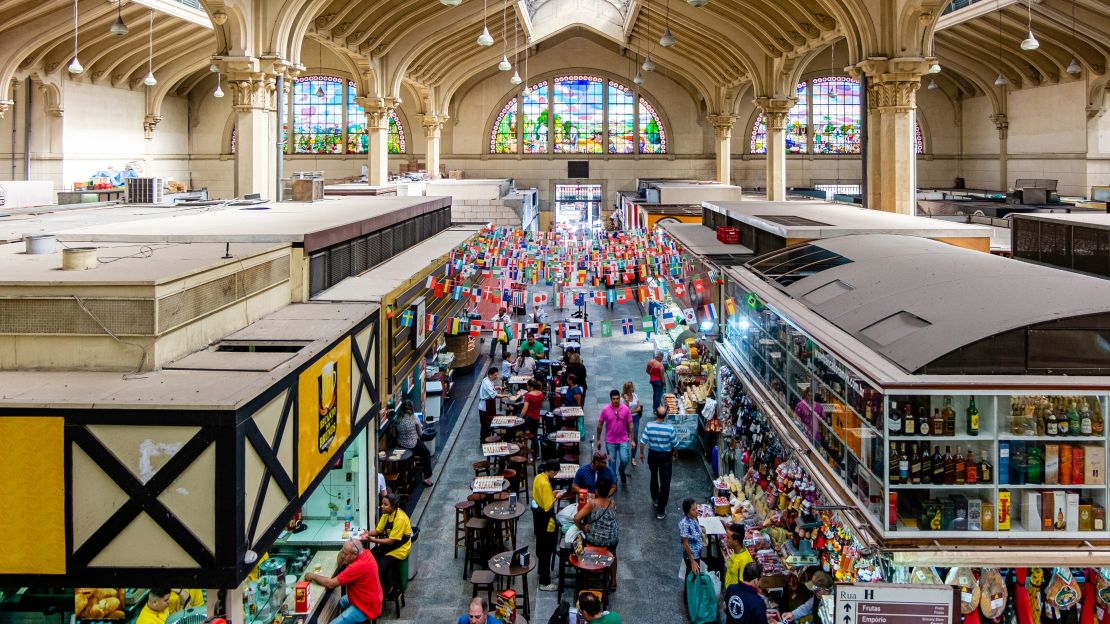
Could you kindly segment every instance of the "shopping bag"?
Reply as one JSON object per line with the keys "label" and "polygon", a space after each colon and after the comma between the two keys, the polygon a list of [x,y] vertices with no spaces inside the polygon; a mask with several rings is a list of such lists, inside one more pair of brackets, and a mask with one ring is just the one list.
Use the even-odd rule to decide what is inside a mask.
{"label": "shopping bag", "polygon": [[713,586],[713,582],[708,573],[704,572],[696,574],[692,572],[686,578],[687,605],[691,624],[711,624],[717,621],[717,594]]}

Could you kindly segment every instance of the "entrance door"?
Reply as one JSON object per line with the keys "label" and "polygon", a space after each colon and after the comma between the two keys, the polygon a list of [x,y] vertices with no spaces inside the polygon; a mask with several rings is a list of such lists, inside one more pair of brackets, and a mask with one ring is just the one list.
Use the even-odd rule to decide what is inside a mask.
{"label": "entrance door", "polygon": [[555,184],[555,227],[567,228],[575,231],[590,229],[594,227],[599,223],[602,191],[602,184]]}

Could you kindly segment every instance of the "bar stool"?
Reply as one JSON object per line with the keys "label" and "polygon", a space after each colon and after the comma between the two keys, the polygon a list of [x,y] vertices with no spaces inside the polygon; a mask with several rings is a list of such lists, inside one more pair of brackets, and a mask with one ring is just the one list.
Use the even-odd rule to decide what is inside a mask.
{"label": "bar stool", "polygon": [[454,542],[454,558],[457,559],[460,544],[465,547],[466,530],[465,527],[466,521],[473,517],[473,513],[476,503],[470,500],[455,503]]}
{"label": "bar stool", "polygon": [[481,569],[486,566],[488,550],[486,543],[486,535],[489,529],[489,521],[483,518],[474,517],[465,522],[465,536],[466,546],[464,560],[463,580],[467,579],[469,573],[474,570]]}
{"label": "bar stool", "polygon": [[509,483],[509,491],[518,491],[517,486],[518,472],[512,468],[507,468],[501,472],[501,476]]}
{"label": "bar stool", "polygon": [[518,478],[514,490],[519,493],[527,489],[527,483],[529,479],[528,471],[529,465],[527,458],[521,455],[515,455],[508,458],[508,467],[517,472]]}
{"label": "bar stool", "polygon": [[475,570],[472,575],[470,581],[472,585],[472,598],[477,597],[479,591],[486,591],[486,596],[487,604],[492,604],[492,595],[497,577],[492,571],[486,570]]}
{"label": "bar stool", "polygon": [[517,435],[522,451],[526,451],[526,453],[521,453],[530,457],[534,455],[538,449],[536,448],[537,441],[536,434],[530,431],[522,431]]}
{"label": "bar stool", "polygon": [[489,461],[485,460],[481,460],[473,463],[472,466],[475,477],[482,476],[489,476],[491,466]]}
{"label": "bar stool", "polygon": [[487,444],[491,444],[498,443],[502,441],[502,437],[498,435],[491,435],[483,439],[483,443]]}

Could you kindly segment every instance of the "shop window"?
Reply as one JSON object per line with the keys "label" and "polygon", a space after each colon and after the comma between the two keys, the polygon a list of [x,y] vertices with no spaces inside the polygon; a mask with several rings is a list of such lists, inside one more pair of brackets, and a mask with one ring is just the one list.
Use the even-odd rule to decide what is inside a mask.
{"label": "shop window", "polygon": [[589,75],[565,75],[535,82],[509,98],[493,121],[489,137],[489,151],[494,154],[635,154],[667,154],[668,138],[662,118],[656,107],[633,86]]}
{"label": "shop window", "polygon": [[331,76],[306,76],[295,80],[293,87],[293,98],[292,109],[294,140],[294,153],[319,154],[335,154],[343,152],[344,80]]}

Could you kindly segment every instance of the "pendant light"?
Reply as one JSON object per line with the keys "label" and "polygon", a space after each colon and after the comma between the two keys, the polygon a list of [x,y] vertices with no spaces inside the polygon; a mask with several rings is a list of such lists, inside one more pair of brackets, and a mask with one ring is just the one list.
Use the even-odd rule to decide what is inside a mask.
{"label": "pendant light", "polygon": [[219,72],[217,72],[217,83],[216,88],[213,94],[213,97],[220,98],[224,97],[224,93],[221,87],[221,76]]}
{"label": "pendant light", "polygon": [[666,8],[665,29],[659,41],[660,45],[665,48],[669,48],[675,44],[675,39],[669,27],[669,0],[667,0]]}
{"label": "pendant light", "polygon": [[461,4],[462,0],[440,0],[440,3],[446,6],[451,7],[455,7]]}
{"label": "pendant light", "polygon": [[129,29],[123,20],[121,12],[122,0],[117,0],[117,19],[110,28],[110,33],[119,36],[124,36],[129,33]]}
{"label": "pendant light", "polygon": [[530,37],[526,37],[525,59],[524,63],[525,69],[524,82],[524,86],[521,97],[526,98],[530,96],[531,92],[528,81],[529,77],[529,59]]}
{"label": "pendant light", "polygon": [[494,41],[488,30],[486,23],[486,17],[487,1],[483,0],[483,29],[477,40],[477,44],[482,47],[489,47],[493,45]]}
{"label": "pendant light", "polygon": [[644,85],[644,78],[642,74],[638,68],[633,80],[636,85]]}
{"label": "pendant light", "polygon": [[931,74],[936,74],[941,72],[942,68],[938,62],[934,62],[929,68],[928,73]]}
{"label": "pendant light", "polygon": [[[516,67],[519,62],[519,26],[514,18],[514,60],[513,58],[514,67]],[[515,86],[521,84],[522,80],[518,70],[514,69],[514,73],[510,80],[510,83]]]}
{"label": "pendant light", "polygon": [[1027,19],[1028,37],[1020,43],[1021,50],[1028,51],[1032,51],[1039,48],[1039,42],[1035,37],[1032,30],[1031,13],[1031,0],[1027,0]]}
{"label": "pendant light", "polygon": [[709,0],[687,0],[687,3],[691,6],[697,8],[703,7],[708,4]]}
{"label": "pendant light", "polygon": [[645,58],[645,59],[641,66],[642,70],[646,72],[650,72],[654,70],[656,66],[649,53]]}
{"label": "pendant light", "polygon": [[[317,41],[318,49],[318,67],[321,71],[323,70],[322,63],[322,50],[323,46],[322,42]],[[319,84],[314,94],[317,99],[322,99],[326,97],[326,93],[322,87],[322,84]]]}
{"label": "pendant light", "polygon": [[1002,39],[1003,35],[1002,28],[1002,13],[1001,8],[996,0],[996,8],[998,15],[998,60],[999,72],[993,84],[998,87],[1003,87],[1008,84],[1008,80],[1002,71],[1002,48],[1003,44]]}
{"label": "pendant light", "polygon": [[503,42],[503,57],[498,65],[498,69],[503,72],[509,71],[512,67],[511,63],[507,60],[507,39],[504,35],[507,31],[507,13],[508,5],[507,0],[503,10],[503,26],[502,30]]}
{"label": "pendant light", "polygon": [[151,9],[149,19],[148,46],[148,73],[143,80],[143,84],[149,87],[153,87],[158,83],[152,71],[153,43],[153,27],[154,11]]}
{"label": "pendant light", "polygon": [[930,79],[930,81],[927,87],[928,90],[937,90],[938,86],[934,79]]}
{"label": "pendant light", "polygon": [[[1077,76],[1081,73],[1082,69],[1080,64],[1074,55],[1065,72],[1073,76]],[[1075,0],[1072,0],[1072,12],[1071,35],[1073,46],[1075,46]]]}
{"label": "pendant light", "polygon": [[77,58],[78,46],[78,13],[77,0],[73,0],[74,30],[74,55],[67,69],[71,74],[76,75],[83,73],[84,69]]}

